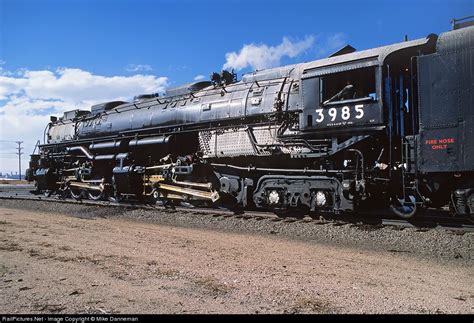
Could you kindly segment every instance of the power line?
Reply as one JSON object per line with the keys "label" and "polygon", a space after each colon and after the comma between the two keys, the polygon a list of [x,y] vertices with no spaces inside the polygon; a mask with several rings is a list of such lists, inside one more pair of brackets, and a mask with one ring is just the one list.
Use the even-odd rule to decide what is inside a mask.
{"label": "power line", "polygon": [[18,152],[16,154],[18,155],[19,161],[19,178],[21,181],[21,155],[23,154],[22,149],[23,151],[23,147],[21,147],[21,143],[22,145],[23,141],[14,141],[17,143],[18,147]]}

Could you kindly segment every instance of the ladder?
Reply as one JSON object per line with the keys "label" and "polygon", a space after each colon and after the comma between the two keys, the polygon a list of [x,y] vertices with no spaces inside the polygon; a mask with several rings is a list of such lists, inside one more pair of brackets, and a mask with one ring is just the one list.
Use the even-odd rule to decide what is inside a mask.
{"label": "ladder", "polygon": [[[417,197],[417,187],[415,178],[416,168],[416,136],[406,136],[402,138],[402,146],[401,144],[402,151],[402,181],[403,195],[406,203],[413,203],[413,197]],[[409,197],[412,196],[412,198]]]}

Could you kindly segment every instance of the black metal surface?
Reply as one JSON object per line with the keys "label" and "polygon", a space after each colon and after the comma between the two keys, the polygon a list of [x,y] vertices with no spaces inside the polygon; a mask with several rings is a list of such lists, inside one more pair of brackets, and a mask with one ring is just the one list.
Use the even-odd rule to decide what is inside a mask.
{"label": "black metal surface", "polygon": [[418,58],[418,88],[420,119],[420,131],[418,168],[421,172],[474,171],[474,26],[440,35],[436,53]]}

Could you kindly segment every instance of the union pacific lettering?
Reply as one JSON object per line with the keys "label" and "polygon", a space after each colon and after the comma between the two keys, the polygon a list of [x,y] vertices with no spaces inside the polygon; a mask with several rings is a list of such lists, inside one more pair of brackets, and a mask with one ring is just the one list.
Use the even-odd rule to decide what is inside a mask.
{"label": "union pacific lettering", "polygon": [[440,139],[429,139],[425,140],[425,144],[427,145],[431,145],[431,149],[434,150],[438,150],[447,149],[449,144],[453,144],[455,141],[455,139],[453,138],[442,138]]}

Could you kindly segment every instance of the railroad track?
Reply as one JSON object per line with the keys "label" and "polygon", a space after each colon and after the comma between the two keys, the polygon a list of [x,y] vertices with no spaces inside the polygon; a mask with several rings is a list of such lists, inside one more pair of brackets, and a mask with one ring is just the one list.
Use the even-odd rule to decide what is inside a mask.
{"label": "railroad track", "polygon": [[[418,217],[412,220],[405,220],[394,218],[388,214],[374,213],[363,213],[355,215],[326,215],[316,218],[307,216],[303,217],[290,217],[282,218],[270,212],[258,211],[245,211],[244,213],[238,214],[226,209],[217,209],[193,207],[174,207],[173,210],[187,212],[191,212],[197,214],[207,214],[217,217],[232,217],[244,220],[252,219],[259,220],[267,219],[271,221],[291,223],[294,222],[311,222],[319,224],[339,226],[347,225],[358,226],[363,226],[375,229],[379,227],[390,226],[395,227],[401,230],[408,228],[414,228],[420,231],[427,231],[433,229],[438,229],[451,230],[461,234],[474,232],[474,224],[470,219],[462,218],[455,218],[448,216],[446,210],[445,212],[438,210],[432,211],[430,216],[426,215]],[[25,192],[25,186],[20,189],[12,191],[0,191],[0,200],[16,200],[39,201],[54,203],[60,203],[132,209],[154,210],[165,211],[170,209],[158,204],[154,205],[139,203],[131,201],[118,203],[107,201],[94,201],[85,199],[78,201],[71,198],[61,198],[57,196],[48,197]]]}

